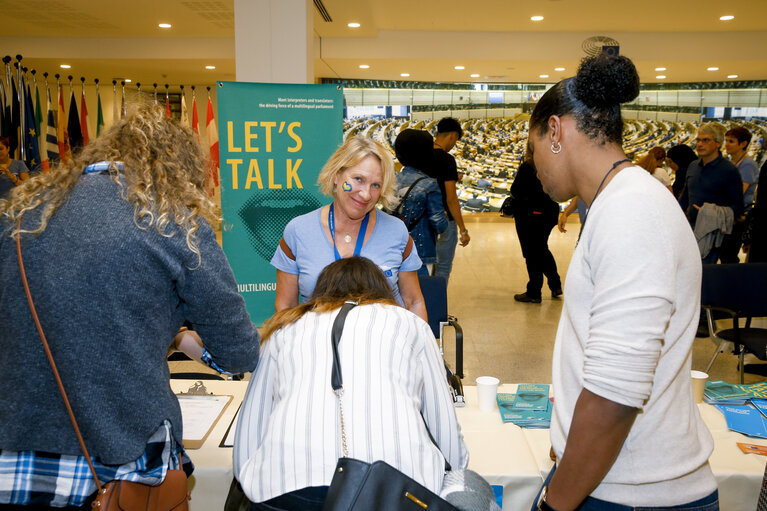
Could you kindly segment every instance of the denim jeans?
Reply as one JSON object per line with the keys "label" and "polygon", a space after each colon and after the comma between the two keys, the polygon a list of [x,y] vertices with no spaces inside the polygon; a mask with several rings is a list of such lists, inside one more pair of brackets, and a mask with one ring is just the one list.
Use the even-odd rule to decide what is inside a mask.
{"label": "denim jeans", "polygon": [[316,487],[309,487],[293,491],[276,497],[265,502],[251,504],[251,511],[321,511],[328,492],[328,486],[320,486]]}
{"label": "denim jeans", "polygon": [[589,496],[578,509],[578,511],[719,511],[718,490],[715,490],[713,493],[701,499],[681,505],[660,507],[653,506],[649,507],[645,506],[632,507],[608,502],[590,497]]}
{"label": "denim jeans", "polygon": [[[591,497],[587,497],[582,504],[578,507],[576,511],[719,511],[718,490],[703,498],[692,502],[675,506],[644,506],[634,507],[608,502]],[[542,487],[548,486],[556,469],[556,463],[550,471]],[[537,503],[540,496],[541,489],[536,497],[531,511],[535,511],[537,507]]]}
{"label": "denim jeans", "polygon": [[436,246],[436,262],[434,272],[434,276],[443,276],[447,282],[452,269],[453,261],[458,241],[458,236],[457,227],[455,221],[449,221],[447,229],[439,235]]}

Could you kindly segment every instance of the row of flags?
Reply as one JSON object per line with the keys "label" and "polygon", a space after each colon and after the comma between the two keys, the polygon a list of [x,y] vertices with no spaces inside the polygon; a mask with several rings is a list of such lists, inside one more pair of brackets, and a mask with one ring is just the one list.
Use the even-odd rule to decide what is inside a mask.
{"label": "row of flags", "polygon": [[[88,111],[86,103],[85,79],[81,77],[80,106],[78,110],[78,98],[70,75],[69,86],[68,113],[65,104],[65,91],[57,75],[55,101],[47,79],[48,74],[44,72],[44,92],[47,107],[43,111],[35,70],[31,71],[32,77],[30,81],[26,68],[21,68],[17,62],[10,66],[10,57],[3,59],[5,65],[5,76],[0,78],[0,136],[9,139],[12,153],[16,149],[16,159],[22,159],[30,170],[48,170],[57,161],[70,159],[73,152],[89,144],[91,140],[88,125]],[[212,197],[219,186],[219,150],[217,130],[211,98],[208,93],[206,124],[206,134],[210,155],[208,192]],[[117,80],[113,80],[113,122],[126,116],[125,85],[122,81],[121,96],[118,100]],[[105,126],[98,78],[96,81],[97,109],[96,138],[104,131]],[[191,126],[199,143],[199,122],[193,86],[193,98]],[[189,126],[190,120],[182,85],[181,108],[181,123]],[[165,110],[168,118],[172,117],[169,94],[166,85]],[[159,104],[155,86],[154,102]]]}

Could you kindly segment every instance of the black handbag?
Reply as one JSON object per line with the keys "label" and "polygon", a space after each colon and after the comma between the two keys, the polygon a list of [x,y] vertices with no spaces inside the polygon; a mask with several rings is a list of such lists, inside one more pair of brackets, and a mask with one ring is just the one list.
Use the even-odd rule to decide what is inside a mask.
{"label": "black handbag", "polygon": [[332,330],[333,365],[331,379],[331,384],[338,399],[341,428],[341,436],[343,456],[338,461],[322,511],[389,511],[426,509],[440,511],[458,511],[458,509],[414,480],[390,465],[380,460],[371,464],[348,456],[342,404],[343,386],[338,350],[338,345],[347,314],[357,303],[349,302],[343,305],[334,322]]}

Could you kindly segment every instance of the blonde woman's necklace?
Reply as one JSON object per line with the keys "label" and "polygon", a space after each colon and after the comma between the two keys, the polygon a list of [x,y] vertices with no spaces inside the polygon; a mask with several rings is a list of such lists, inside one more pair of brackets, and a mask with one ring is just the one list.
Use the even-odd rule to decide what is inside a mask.
{"label": "blonde woman's necklace", "polygon": [[[370,213],[368,212],[361,223],[357,238],[357,242],[352,256],[358,256],[360,255],[369,219]],[[328,218],[328,222],[334,249],[335,260],[338,260],[342,258],[337,249],[335,238],[334,203],[331,203]],[[351,243],[352,238],[350,234],[348,233],[344,235],[344,241],[347,243]]]}

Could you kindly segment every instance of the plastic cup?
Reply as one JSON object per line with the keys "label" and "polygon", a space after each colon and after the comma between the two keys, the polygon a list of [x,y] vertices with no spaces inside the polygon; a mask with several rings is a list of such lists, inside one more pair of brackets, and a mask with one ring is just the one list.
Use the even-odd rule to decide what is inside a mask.
{"label": "plastic cup", "polygon": [[707,373],[701,371],[693,370],[691,372],[693,392],[694,398],[696,403],[700,403],[703,402],[705,387],[706,382],[709,376]]}
{"label": "plastic cup", "polygon": [[496,408],[496,398],[498,386],[500,382],[499,379],[491,376],[483,376],[476,378],[478,402],[479,409],[484,412],[493,412]]}

